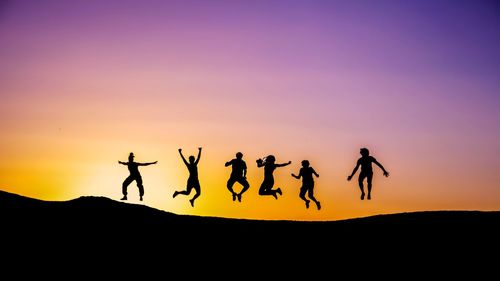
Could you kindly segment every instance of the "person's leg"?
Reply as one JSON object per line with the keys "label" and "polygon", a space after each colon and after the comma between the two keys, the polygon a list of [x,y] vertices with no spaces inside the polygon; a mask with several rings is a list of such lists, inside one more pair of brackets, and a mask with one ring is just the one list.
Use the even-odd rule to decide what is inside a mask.
{"label": "person's leg", "polygon": [[361,191],[361,200],[364,200],[365,194],[364,190],[363,181],[365,177],[365,174],[364,173],[360,173],[359,176],[358,181],[359,187]]}
{"label": "person's leg", "polygon": [[194,188],[196,193],[195,194],[192,199],[189,200],[193,208],[194,206],[194,202],[201,194],[201,188],[199,182],[195,182],[197,183],[194,183],[193,188]]}
{"label": "person's leg", "polygon": [[250,186],[246,178],[242,178],[237,181],[243,186],[243,187],[241,191],[237,195],[238,201],[241,202],[241,198],[243,193],[244,193],[248,190]]}
{"label": "person's leg", "polygon": [[136,179],[137,185],[139,190],[140,200],[141,201],[143,200],[144,190],[142,178],[143,177],[139,176]]}
{"label": "person's leg", "polygon": [[272,190],[272,188],[274,185],[274,177],[272,180],[272,183],[269,189],[269,191],[273,197],[275,197],[276,200],[277,198],[277,194],[282,195],[282,191],[280,187],[276,188],[278,189]]}
{"label": "person's leg", "polygon": [[309,185],[308,192],[308,196],[312,201],[316,203],[317,209],[319,210],[321,209],[321,205],[319,201],[314,197],[314,183],[313,183]]}
{"label": "person's leg", "polygon": [[367,176],[367,188],[368,192],[367,197],[368,200],[371,200],[371,196],[372,184],[373,173],[369,173]]}
{"label": "person's leg", "polygon": [[283,195],[282,194],[281,188],[278,187],[278,188],[274,190],[272,189],[274,185],[274,178],[270,180],[269,191],[268,189],[269,194],[273,196],[276,199],[278,199],[277,194]]}
{"label": "person's leg", "polygon": [[274,180],[265,179],[261,185],[261,186],[259,189],[259,195],[272,195],[276,200],[277,198],[277,194],[276,196],[277,190],[272,190],[272,188],[274,184]]}
{"label": "person's leg", "polygon": [[186,187],[186,190],[180,191],[175,191],[173,195],[173,198],[180,194],[183,195],[189,195],[193,187],[193,184],[191,179],[188,179]]}
{"label": "person's leg", "polygon": [[310,203],[308,199],[305,196],[306,192],[307,192],[306,188],[304,185],[300,188],[299,197],[305,202],[306,208],[309,208],[309,203]]}
{"label": "person's leg", "polygon": [[227,189],[231,192],[233,201],[235,201],[237,196],[238,195],[234,192],[233,187],[233,186],[236,181],[234,178],[230,177],[228,181],[227,182]]}
{"label": "person's leg", "polygon": [[124,181],[122,185],[122,189],[123,197],[121,200],[127,200],[127,188],[130,183],[135,179],[132,175],[129,175]]}
{"label": "person's leg", "polygon": [[264,180],[259,188],[259,190],[258,194],[261,195],[269,195],[268,188],[269,190],[268,185],[269,185],[267,180]]}

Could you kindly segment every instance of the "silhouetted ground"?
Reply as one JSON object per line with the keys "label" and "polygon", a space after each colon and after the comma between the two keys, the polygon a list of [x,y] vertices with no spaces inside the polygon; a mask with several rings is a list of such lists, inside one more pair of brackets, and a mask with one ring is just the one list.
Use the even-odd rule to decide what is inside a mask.
{"label": "silhouetted ground", "polygon": [[199,269],[215,263],[221,275],[237,270],[240,277],[264,272],[266,268],[274,272],[286,269],[285,275],[294,277],[296,272],[312,272],[334,273],[347,265],[360,268],[351,274],[368,274],[362,270],[380,270],[394,273],[395,268],[412,270],[411,275],[427,272],[455,273],[468,270],[479,276],[489,268],[489,263],[496,264],[499,249],[500,229],[500,212],[458,211],[440,211],[405,213],[329,222],[266,221],[178,215],[139,205],[125,203],[101,197],[85,197],[63,202],[42,201],[0,191],[1,235],[2,247],[0,254],[9,257],[10,262],[50,264],[69,263],[76,267],[93,267],[112,268],[118,272],[131,271],[172,270],[181,267],[191,268],[184,274],[199,274]]}

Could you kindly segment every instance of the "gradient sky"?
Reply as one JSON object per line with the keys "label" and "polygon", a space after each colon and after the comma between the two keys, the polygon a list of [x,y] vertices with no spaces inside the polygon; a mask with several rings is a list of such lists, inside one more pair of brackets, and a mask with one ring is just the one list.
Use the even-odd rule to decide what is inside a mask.
{"label": "gradient sky", "polygon": [[[307,220],[333,220],[379,214],[423,210],[500,210],[500,6],[497,1],[236,1],[72,1],[0,1],[0,189],[45,200],[67,200],[82,196],[104,196],[118,200],[121,196],[121,183],[128,174],[126,167],[118,164],[133,150],[139,162],[159,161],[159,165],[142,167],[146,200],[140,203],[135,182],[129,188],[129,201],[180,214],[245,218]],[[388,179],[375,167],[373,201],[360,201],[356,180],[346,181],[358,158],[360,147],[367,147],[391,174]],[[204,148],[199,167],[202,194],[192,209],[186,197],[171,198],[173,192],[184,188],[188,174],[176,150],[182,147],[187,155],[196,154],[198,145]],[[249,167],[248,176],[251,186],[241,203],[233,202],[225,186],[231,170],[223,165],[241,150]],[[264,171],[256,167],[255,160],[269,154],[275,154],[278,163],[292,160],[292,165],[275,170],[276,184],[285,192],[279,200],[257,195]],[[322,203],[323,210],[306,209],[298,194],[301,183],[289,175],[298,172],[302,159],[308,159],[320,176],[316,181],[315,195]]]}

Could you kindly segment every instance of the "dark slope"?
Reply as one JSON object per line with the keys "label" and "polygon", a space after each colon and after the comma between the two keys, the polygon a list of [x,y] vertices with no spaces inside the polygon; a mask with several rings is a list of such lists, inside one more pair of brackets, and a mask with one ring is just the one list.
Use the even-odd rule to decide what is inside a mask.
{"label": "dark slope", "polygon": [[0,191],[0,208],[2,229],[1,238],[6,246],[3,251],[9,250],[12,255],[29,253],[29,256],[47,252],[55,252],[59,257],[80,258],[89,255],[98,260],[130,259],[132,265],[137,257],[170,257],[181,263],[193,259],[203,263],[216,262],[227,266],[231,264],[245,266],[251,264],[257,266],[276,262],[290,266],[310,266],[339,259],[353,263],[402,262],[423,258],[427,262],[432,261],[434,265],[442,261],[462,262],[466,260],[479,261],[478,257],[494,256],[498,255],[500,234],[500,212],[456,211],[437,211],[394,214],[331,222],[271,221],[245,220],[178,215],[144,206],[124,203],[101,197],[85,197],[63,202],[42,201]]}

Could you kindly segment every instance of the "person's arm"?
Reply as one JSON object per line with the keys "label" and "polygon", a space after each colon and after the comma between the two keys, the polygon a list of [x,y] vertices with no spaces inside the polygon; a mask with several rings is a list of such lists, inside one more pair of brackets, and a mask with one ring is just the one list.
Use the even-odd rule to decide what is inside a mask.
{"label": "person's arm", "polygon": [[319,173],[318,175],[315,170],[312,168],[311,167],[313,174],[317,177],[319,177]]}
{"label": "person's arm", "polygon": [[357,171],[361,163],[359,159],[358,161],[350,176],[349,175],[347,179],[349,182]]}
{"label": "person's arm", "polygon": [[127,165],[127,163],[126,162],[118,161],[118,163],[123,165]]}
{"label": "person's arm", "polygon": [[389,175],[389,174],[385,169],[382,164],[381,164],[375,159],[373,159],[373,163],[374,163],[382,169],[383,173],[384,176],[388,177]]}
{"label": "person's arm", "polygon": [[300,178],[302,175],[302,169],[300,169],[299,174],[300,175],[295,175],[294,173],[290,174],[293,175],[291,176],[297,179],[301,179]]}
{"label": "person's arm", "polygon": [[246,178],[247,171],[247,167],[245,162],[244,161],[243,170],[243,176],[242,174],[243,178]]}
{"label": "person's arm", "polygon": [[155,161],[155,162],[142,163],[138,163],[139,166],[146,166],[155,164],[159,161]]}
{"label": "person's arm", "polygon": [[182,149],[179,148],[178,150],[182,159],[186,166],[190,165],[189,164],[186,160],[182,153]]}
{"label": "person's arm", "polygon": [[227,167],[231,165],[232,165],[233,160],[231,160],[225,163],[225,167]]}
{"label": "person's arm", "polygon": [[288,161],[290,162],[279,164],[275,164],[276,167],[283,167],[291,164],[291,161]]}
{"label": "person's arm", "polygon": [[197,148],[199,149],[198,155],[196,160],[195,163],[196,164],[198,164],[199,160],[200,160],[202,148],[201,147]]}

